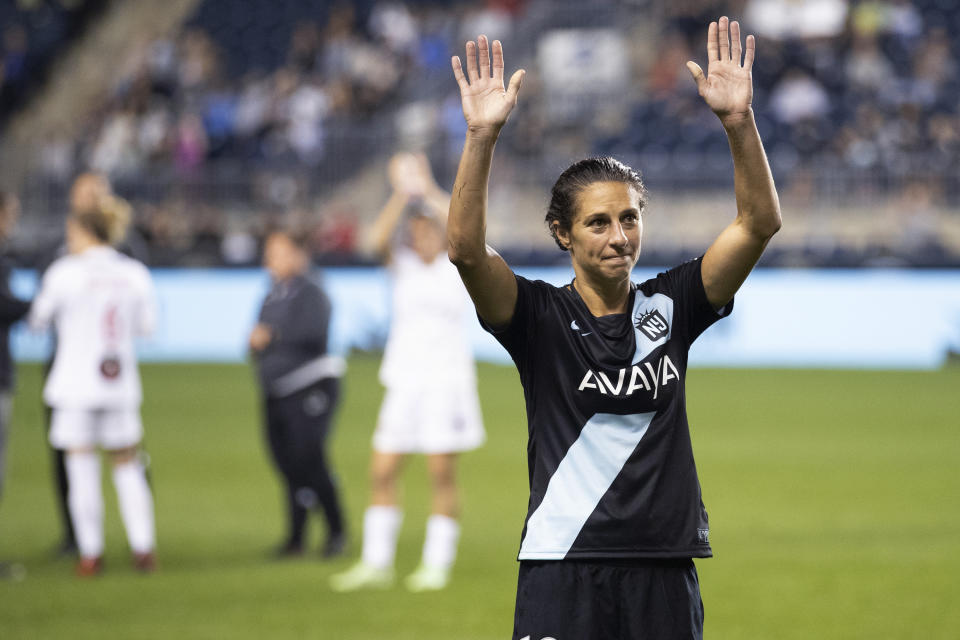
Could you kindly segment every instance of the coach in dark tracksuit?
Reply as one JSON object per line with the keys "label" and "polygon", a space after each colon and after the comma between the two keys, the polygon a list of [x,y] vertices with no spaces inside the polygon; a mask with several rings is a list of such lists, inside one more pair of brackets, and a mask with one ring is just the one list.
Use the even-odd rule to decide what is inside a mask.
{"label": "coach in dark tracksuit", "polygon": [[267,238],[264,254],[264,263],[273,280],[272,286],[262,305],[258,323],[250,334],[250,346],[255,355],[263,394],[268,442],[275,462],[286,483],[289,514],[289,536],[276,552],[282,556],[300,555],[304,547],[304,533],[308,511],[317,505],[321,508],[327,522],[328,536],[321,552],[326,558],[342,553],[345,543],[344,524],[335,481],[328,465],[326,443],[339,395],[339,378],[343,370],[343,360],[326,355],[331,309],[330,301],[323,291],[308,278],[309,258],[300,238],[285,232],[273,232]]}

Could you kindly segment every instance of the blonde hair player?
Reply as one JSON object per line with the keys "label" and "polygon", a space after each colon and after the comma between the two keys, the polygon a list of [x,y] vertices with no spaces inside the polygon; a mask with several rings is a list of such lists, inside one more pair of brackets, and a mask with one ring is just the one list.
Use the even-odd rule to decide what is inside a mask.
{"label": "blonde hair player", "polygon": [[68,504],[80,555],[76,570],[79,576],[92,576],[102,572],[104,540],[99,448],[107,452],[112,462],[113,480],[135,568],[146,573],[155,569],[155,533],[153,499],[138,452],[143,433],[139,409],[142,395],[134,344],[135,338],[152,333],[156,314],[155,294],[149,272],[143,264],[119,253],[112,247],[123,239],[130,220],[130,206],[107,189],[82,189],[85,200],[66,219],[67,254],[54,262],[46,272],[30,313],[30,325],[37,332],[56,325],[57,345],[53,365],[44,388],[44,400],[53,410],[49,437],[52,447],[66,451],[66,467],[69,484]]}
{"label": "blonde hair player", "polygon": [[447,256],[445,222],[449,196],[434,183],[426,157],[399,153],[390,162],[389,175],[394,191],[371,230],[372,247],[388,262],[393,278],[392,322],[379,376],[386,389],[373,440],[371,467],[371,503],[364,515],[362,558],[352,569],[332,577],[331,586],[336,591],[389,587],[393,584],[395,549],[402,516],[398,501],[398,479],[405,456],[416,453],[426,455],[432,491],[432,512],[427,523],[422,562],[405,581],[406,588],[416,592],[442,589],[448,584],[461,530],[458,519],[460,506],[455,476],[458,453],[480,447],[485,438],[478,401],[473,358],[466,331],[472,312],[467,294]]}
{"label": "blonde hair player", "polygon": [[575,163],[561,174],[552,191],[545,222],[559,247],[569,253],[575,278],[563,288],[517,276],[485,240],[487,186],[496,141],[517,100],[524,71],[515,71],[505,90],[503,47],[482,37],[466,44],[466,74],[458,57],[451,58],[468,130],[453,193],[448,224],[450,253],[486,327],[507,350],[516,364],[527,401],[530,501],[518,557],[520,561],[513,638],[702,638],[703,611],[694,558],[710,557],[709,528],[695,467],[686,414],[684,387],[689,346],[705,329],[731,312],[735,294],[781,225],[779,202],[751,108],[755,40],[749,35],[742,50],[738,23],[723,17],[707,27],[708,72],[693,62],[686,63],[705,103],[720,119],[732,152],[737,214],[702,256],[637,284],[630,277],[640,252],[645,189],[638,173],[614,158],[591,158]]}

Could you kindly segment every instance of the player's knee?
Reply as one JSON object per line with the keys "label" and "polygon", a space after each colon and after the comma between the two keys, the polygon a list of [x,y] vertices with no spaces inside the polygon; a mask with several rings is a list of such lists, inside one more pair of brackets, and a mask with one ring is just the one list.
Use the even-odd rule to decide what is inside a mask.
{"label": "player's knee", "polygon": [[374,466],[371,470],[370,477],[372,487],[375,492],[393,491],[396,483],[396,473],[394,469]]}
{"label": "player's knee", "polygon": [[109,452],[112,463],[116,466],[117,465],[127,464],[136,460],[138,452],[138,446],[132,446],[127,448],[112,450]]}

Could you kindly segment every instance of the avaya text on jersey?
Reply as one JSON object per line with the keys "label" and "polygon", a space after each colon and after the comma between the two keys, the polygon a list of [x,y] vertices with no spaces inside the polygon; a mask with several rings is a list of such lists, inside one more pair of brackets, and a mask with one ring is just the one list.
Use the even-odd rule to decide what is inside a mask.
{"label": "avaya text on jersey", "polygon": [[[629,381],[624,391],[624,383],[628,380],[627,375],[628,367],[621,368],[617,374],[609,376],[603,371],[595,372],[589,368],[586,372],[577,390],[582,392],[588,389],[598,390],[601,394],[617,396],[621,395],[628,396],[641,389],[654,392],[652,397],[656,400],[660,386],[666,386],[670,380],[680,380],[680,374],[667,354],[659,358],[655,366],[648,362],[636,363],[630,369]],[[613,383],[612,378],[616,378],[617,382]]]}

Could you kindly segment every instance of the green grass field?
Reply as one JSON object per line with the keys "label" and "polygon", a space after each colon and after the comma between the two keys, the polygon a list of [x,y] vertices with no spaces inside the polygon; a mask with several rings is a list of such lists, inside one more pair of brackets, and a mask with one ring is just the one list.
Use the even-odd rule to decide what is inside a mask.
{"label": "green grass field", "polygon": [[[0,638],[145,638],[504,639],[510,636],[517,565],[515,559],[526,501],[525,424],[519,383],[513,369],[482,365],[479,376],[489,444],[462,459],[464,530],[453,585],[442,593],[413,595],[400,588],[385,592],[338,595],[327,589],[327,577],[350,562],[323,563],[314,555],[299,561],[275,562],[266,553],[282,536],[281,492],[263,447],[257,400],[250,370],[239,366],[156,365],[143,367],[147,400],[143,409],[157,505],[160,571],[149,577],[133,571],[107,473],[107,573],[95,580],[74,579],[71,562],[51,556],[58,534],[39,400],[40,368],[22,367],[9,452],[7,490],[0,504],[0,559],[22,561],[28,572],[23,582],[0,581]],[[934,372],[766,371],[693,370],[688,379],[689,412],[705,501],[710,512],[715,558],[698,562],[706,614],[706,636],[720,639],[957,638],[960,627],[960,368]],[[370,437],[382,391],[376,383],[376,360],[354,358],[332,447],[352,525],[351,560],[358,551]],[[413,459],[405,475],[405,519],[398,553],[400,576],[417,565],[427,511],[424,463]],[[321,535],[314,521],[312,540],[316,546]]]}

